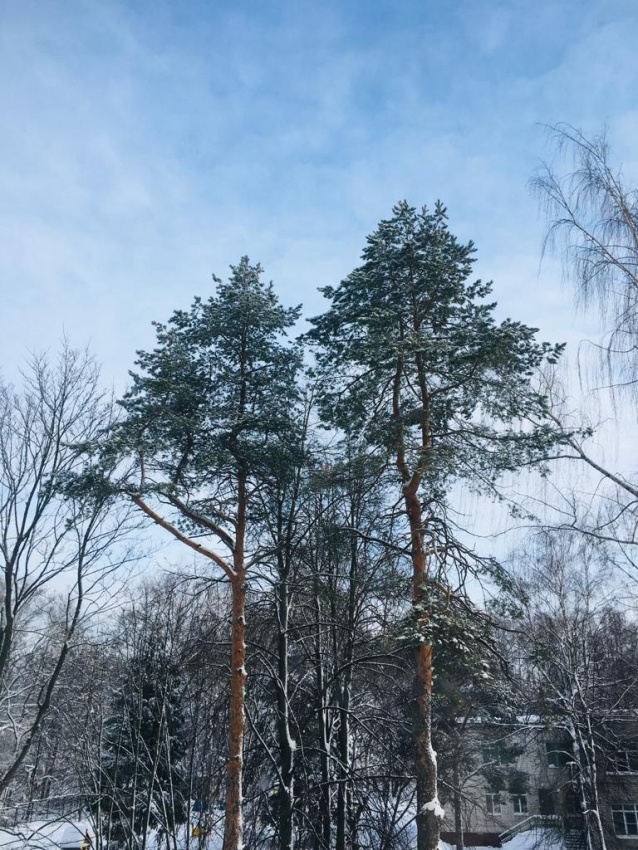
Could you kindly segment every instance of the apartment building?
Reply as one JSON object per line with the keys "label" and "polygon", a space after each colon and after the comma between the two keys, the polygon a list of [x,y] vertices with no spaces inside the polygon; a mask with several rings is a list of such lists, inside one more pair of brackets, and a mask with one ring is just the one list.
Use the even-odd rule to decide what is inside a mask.
{"label": "apartment building", "polygon": [[[539,724],[527,724],[515,732],[495,736],[494,729],[484,726],[472,731],[475,757],[470,771],[458,773],[458,794],[442,793],[446,811],[443,827],[443,841],[455,844],[457,827],[461,826],[466,846],[499,846],[521,831],[541,828],[558,832],[571,850],[585,846],[583,827],[582,806],[577,798],[576,768],[571,740],[564,732],[554,732]],[[638,725],[632,720],[614,739],[623,738],[629,742],[627,747],[605,753],[597,767],[597,786],[599,790],[600,814],[607,848],[638,849],[638,748],[634,740],[638,735]]]}

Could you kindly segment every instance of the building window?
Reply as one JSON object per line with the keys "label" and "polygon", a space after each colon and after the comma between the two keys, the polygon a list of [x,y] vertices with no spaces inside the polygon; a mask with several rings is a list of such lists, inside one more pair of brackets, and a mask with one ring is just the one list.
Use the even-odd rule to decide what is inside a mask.
{"label": "building window", "polygon": [[615,834],[619,837],[638,837],[638,804],[620,804],[612,806],[612,811]]}
{"label": "building window", "polygon": [[569,755],[558,742],[546,742],[546,750],[548,765],[551,768],[560,768],[566,765],[569,759]]}
{"label": "building window", "polygon": [[493,815],[499,815],[502,813],[501,802],[498,793],[487,793],[486,796],[486,810],[488,814]]}
{"label": "building window", "polygon": [[611,758],[611,766],[610,773],[638,773],[638,750],[633,749],[617,750]]}
{"label": "building window", "polygon": [[511,764],[513,760],[511,753],[501,744],[497,743],[491,743],[483,747],[483,759],[486,764],[493,764],[502,766]]}
{"label": "building window", "polygon": [[512,795],[511,799],[512,803],[513,810],[515,814],[528,814],[528,806],[527,795],[523,794],[521,795]]}

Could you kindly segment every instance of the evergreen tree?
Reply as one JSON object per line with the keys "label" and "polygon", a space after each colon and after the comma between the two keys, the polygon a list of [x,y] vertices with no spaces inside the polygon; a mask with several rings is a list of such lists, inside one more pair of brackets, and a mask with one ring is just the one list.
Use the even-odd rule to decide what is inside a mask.
{"label": "evergreen tree", "polygon": [[188,804],[183,766],[186,749],[184,710],[185,688],[180,666],[161,646],[161,635],[148,635],[124,669],[123,681],[116,694],[111,716],[105,726],[100,768],[99,785],[104,791],[100,804],[105,821],[105,834],[117,839],[124,836],[140,836],[145,847],[149,829],[158,828],[174,836],[176,826],[185,822]]}
{"label": "evergreen tree", "polygon": [[491,284],[470,280],[474,251],[472,243],[462,244],[449,232],[446,209],[438,202],[433,212],[419,211],[402,201],[368,239],[361,264],[338,286],[321,290],[331,304],[326,314],[314,319],[309,338],[317,345],[321,408],[325,419],[334,425],[356,431],[392,458],[400,478],[401,492],[410,529],[413,581],[415,682],[413,739],[417,781],[418,850],[436,850],[442,813],[438,800],[436,759],[431,743],[432,646],[427,638],[430,616],[428,597],[444,566],[456,557],[464,563],[470,555],[452,540],[444,515],[452,485],[459,480],[491,492],[500,474],[542,460],[557,437],[547,421],[547,402],[532,384],[533,373],[546,359],[555,360],[563,347],[537,343],[534,329],[508,319],[498,324],[494,317],[495,304],[485,300],[491,292]]}
{"label": "evergreen tree", "polygon": [[250,542],[251,512],[258,502],[260,490],[294,427],[295,406],[298,399],[296,376],[301,361],[298,347],[286,343],[285,334],[299,316],[299,309],[283,309],[272,288],[261,281],[262,268],[245,257],[232,270],[228,283],[215,278],[217,290],[206,302],[197,297],[189,311],[177,310],[166,325],[157,324],[157,347],[150,352],[139,352],[132,388],[122,402],[127,418],[113,435],[111,450],[131,463],[131,470],[117,486],[153,521],[220,568],[229,581],[232,599],[228,754],[226,764],[226,790],[224,850],[238,850],[242,845],[242,796],[243,744],[245,723],[247,548]]}

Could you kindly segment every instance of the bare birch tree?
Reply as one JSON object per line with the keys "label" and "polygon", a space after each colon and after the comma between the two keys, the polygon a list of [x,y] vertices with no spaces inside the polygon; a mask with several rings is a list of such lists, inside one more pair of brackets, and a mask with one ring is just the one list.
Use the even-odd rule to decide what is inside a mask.
{"label": "bare birch tree", "polygon": [[587,466],[599,485],[590,487],[589,491],[596,494],[594,510],[558,495],[557,505],[563,527],[571,526],[601,540],[613,541],[620,549],[619,559],[636,569],[638,486],[635,469],[629,464],[624,470],[604,461],[600,446],[583,438],[599,429],[594,408],[601,410],[599,420],[608,419],[610,406],[630,403],[630,409],[624,411],[630,420],[635,420],[636,389],[638,385],[638,190],[627,181],[620,166],[613,160],[606,134],[587,136],[580,130],[565,123],[549,128],[556,156],[554,164],[542,165],[532,182],[532,187],[547,215],[548,224],[544,248],[560,253],[566,278],[573,283],[578,305],[598,316],[602,320],[603,338],[586,341],[585,354],[594,352],[594,359],[579,357],[579,373],[584,393],[583,411],[575,414],[586,426],[580,438],[573,430],[574,416],[570,414],[565,392],[554,375],[547,384],[553,403],[553,420],[566,433],[571,430],[565,455]]}

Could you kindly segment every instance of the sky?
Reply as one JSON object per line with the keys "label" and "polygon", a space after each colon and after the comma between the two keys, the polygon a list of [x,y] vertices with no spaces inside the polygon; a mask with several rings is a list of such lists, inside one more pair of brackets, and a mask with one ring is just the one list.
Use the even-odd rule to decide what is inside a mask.
{"label": "sky", "polygon": [[[556,258],[540,259],[545,222],[528,184],[542,160],[553,157],[545,126],[565,121],[592,135],[606,126],[615,158],[638,184],[638,67],[632,35],[638,28],[636,0],[506,0],[392,0],[206,0],[0,0],[0,377],[15,381],[30,351],[55,351],[64,336],[76,347],[89,346],[102,365],[105,384],[123,392],[138,349],[153,346],[153,323],[213,292],[212,273],[222,276],[244,253],[261,262],[285,305],[303,304],[306,317],[325,309],[317,287],[336,284],[357,265],[366,237],[401,198],[419,206],[441,199],[448,207],[452,231],[478,248],[477,275],[492,280],[499,313],[538,327],[544,340],[567,342],[572,367],[581,341],[599,335],[596,317],[577,312]],[[613,465],[636,456],[635,428],[601,431],[598,459]],[[183,559],[168,547],[163,560]]]}
{"label": "sky", "polygon": [[285,304],[303,303],[306,316],[324,309],[317,287],[337,283],[357,264],[366,236],[401,198],[419,206],[442,199],[449,209],[452,232],[477,244],[480,276],[493,279],[500,312],[541,328],[543,338],[571,343],[596,332],[595,320],[576,312],[555,260],[540,261],[544,222],[527,184],[541,160],[551,155],[543,125],[566,121],[592,134],[606,125],[615,155],[630,173],[637,171],[638,63],[631,34],[638,28],[638,5],[632,0],[526,1],[347,0],[248,2],[241,0],[127,0],[0,0],[0,373],[11,379],[30,350],[55,349],[63,334],[76,346],[89,345],[103,364],[105,381],[122,389],[136,349],[153,345],[152,323],[212,291],[211,273],[222,276],[244,253],[261,262]]}

